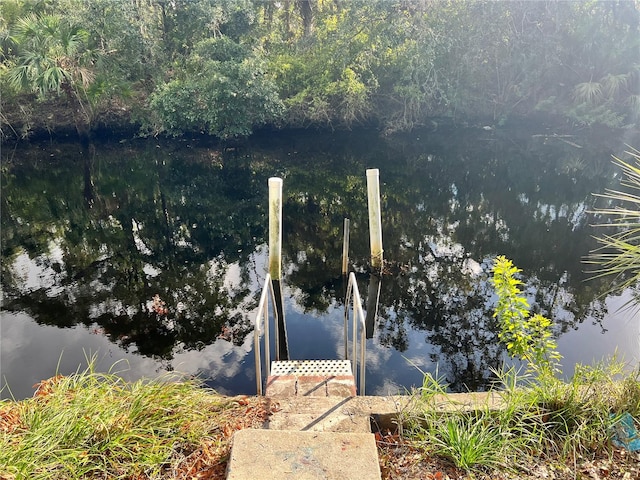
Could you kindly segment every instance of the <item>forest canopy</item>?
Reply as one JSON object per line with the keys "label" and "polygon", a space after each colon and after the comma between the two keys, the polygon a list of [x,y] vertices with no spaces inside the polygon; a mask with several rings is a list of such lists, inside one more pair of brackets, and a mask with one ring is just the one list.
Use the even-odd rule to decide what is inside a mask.
{"label": "forest canopy", "polygon": [[201,132],[224,138],[242,137],[263,126],[279,128],[373,126],[388,134],[436,124],[443,120],[459,123],[479,121],[502,125],[517,117],[548,116],[572,126],[637,127],[640,110],[640,7],[636,0],[596,1],[336,0],[3,0],[0,12],[0,41],[1,137],[27,137],[35,128],[55,130],[65,124],[85,134],[99,126],[127,125],[146,134]]}

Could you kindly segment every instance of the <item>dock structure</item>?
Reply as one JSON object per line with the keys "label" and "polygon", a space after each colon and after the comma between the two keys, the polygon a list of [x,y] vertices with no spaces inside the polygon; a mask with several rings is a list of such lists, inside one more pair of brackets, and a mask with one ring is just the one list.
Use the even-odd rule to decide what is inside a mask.
{"label": "dock structure", "polygon": [[[349,360],[312,360],[292,361],[273,361],[265,393],[270,402],[275,406],[275,412],[265,424],[263,429],[244,429],[234,434],[227,474],[227,480],[381,480],[381,474],[375,437],[371,430],[371,415],[363,405],[370,397],[356,396],[356,387]],[[387,409],[396,407],[387,404]]]}
{"label": "dock structure", "polygon": [[[262,430],[242,430],[235,433],[227,473],[227,480],[300,480],[379,480],[381,476],[374,434],[371,431],[369,417],[350,415],[348,405],[364,392],[366,337],[365,318],[355,275],[347,273],[348,253],[348,220],[345,221],[345,239],[343,251],[343,276],[348,280],[346,289],[344,326],[345,342],[345,359],[305,360],[289,360],[281,285],[282,195],[282,179],[272,177],[269,181],[269,272],[266,276],[257,312],[254,333],[254,345],[257,393],[263,395],[263,386],[261,336],[264,335],[264,367],[266,379],[265,396],[272,401],[288,405],[283,414],[271,418]],[[269,301],[272,305],[276,347],[276,359],[272,362],[270,358],[269,331],[270,326]],[[376,253],[371,261],[377,264],[382,257],[380,228],[376,227]],[[349,360],[348,335],[350,319],[352,336],[352,358]],[[376,213],[379,222],[379,200]],[[359,375],[359,389],[355,384]]]}

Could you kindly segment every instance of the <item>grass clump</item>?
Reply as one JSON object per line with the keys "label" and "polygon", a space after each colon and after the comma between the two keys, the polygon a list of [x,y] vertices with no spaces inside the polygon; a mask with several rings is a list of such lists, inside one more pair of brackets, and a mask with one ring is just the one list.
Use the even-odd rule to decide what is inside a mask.
{"label": "grass clump", "polygon": [[457,405],[446,396],[447,387],[442,380],[425,373],[422,387],[414,392],[415,404],[402,415],[400,432],[403,440],[420,451],[423,456],[443,460],[472,475],[494,471],[513,473],[520,478],[533,478],[557,474],[543,470],[529,476],[526,469],[539,468],[540,462],[573,471],[574,476],[581,461],[593,468],[593,459],[605,459],[607,473],[623,459],[635,462],[625,474],[640,474],[640,459],[624,453],[617,455],[611,438],[618,432],[623,417],[630,418],[637,428],[640,418],[640,371],[629,372],[623,363],[615,359],[592,366],[578,365],[570,381],[560,380],[559,354],[551,334],[551,322],[542,316],[529,314],[529,306],[518,287],[522,283],[514,277],[519,271],[509,260],[498,256],[494,270],[494,283],[499,298],[496,310],[500,328],[499,337],[511,355],[524,363],[521,371],[513,367],[496,372],[496,386],[486,398],[486,403],[478,405]]}
{"label": "grass clump", "polygon": [[263,419],[259,405],[250,405],[250,400],[222,397],[190,380],[124,382],[118,375],[95,373],[90,366],[86,371],[67,376],[57,376],[40,383],[34,397],[20,402],[0,401],[0,479],[69,479],[92,478],[144,479],[159,478],[193,478],[193,471],[210,471],[208,478],[224,478],[224,470],[229,448],[229,436],[237,429],[260,424]]}
{"label": "grass clump", "polygon": [[505,465],[505,461],[507,457],[507,447],[498,424],[488,421],[484,414],[472,415],[447,415],[439,421],[431,423],[426,429],[419,429],[415,431],[417,440],[434,454],[443,457],[450,461],[457,467],[467,470],[472,470],[480,467],[499,468]]}
{"label": "grass clump", "polygon": [[[613,360],[596,366],[578,368],[575,376],[568,382],[559,381],[533,385],[526,374],[521,377],[512,369],[499,373],[500,387],[489,393],[482,404],[457,404],[443,392],[447,385],[433,383],[433,379],[426,381],[423,387],[413,392],[414,404],[404,412],[400,420],[402,443],[420,452],[422,458],[436,465],[448,464],[458,469],[457,473],[448,473],[463,478],[492,478],[495,473],[505,474],[507,478],[537,478],[530,472],[537,468],[547,468],[546,474],[552,469],[576,472],[581,463],[592,465],[598,458],[621,469],[628,468],[618,462],[620,449],[611,444],[611,440],[623,415],[631,415],[637,427],[640,416],[640,375],[638,371],[622,375],[623,363]],[[640,456],[622,453],[621,457],[632,463],[631,469],[635,474],[640,472]]]}

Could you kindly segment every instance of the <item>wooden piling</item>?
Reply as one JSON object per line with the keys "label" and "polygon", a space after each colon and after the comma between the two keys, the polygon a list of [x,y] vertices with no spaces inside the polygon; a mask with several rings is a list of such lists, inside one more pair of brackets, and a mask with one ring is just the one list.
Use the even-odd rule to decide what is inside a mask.
{"label": "wooden piling", "polygon": [[381,290],[381,277],[376,273],[371,273],[370,276],[367,295],[365,324],[366,338],[369,339],[373,338],[375,329],[375,323],[377,316],[380,292]]}
{"label": "wooden piling", "polygon": [[367,296],[366,317],[365,321],[366,329],[366,338],[373,338],[377,313],[380,290],[380,276],[382,272],[383,264],[382,230],[381,223],[380,191],[379,186],[379,169],[367,169],[366,173],[367,177],[368,208],[369,216],[370,241],[371,255],[371,273]]}
{"label": "wooden piling", "polygon": [[343,290],[345,310],[344,313],[344,336],[345,342],[344,349],[344,358],[348,359],[348,273],[348,256],[349,246],[350,224],[350,219],[344,217],[343,228],[343,241],[342,264],[342,272]]}
{"label": "wooden piling", "polygon": [[382,233],[381,218],[379,180],[379,169],[366,169],[367,181],[368,203],[370,236],[371,258],[371,266],[373,270],[381,271],[383,263]]}
{"label": "wooden piling", "polygon": [[349,243],[350,223],[350,219],[344,217],[343,234],[343,241],[342,264],[342,276],[346,279],[348,275],[348,258]]}
{"label": "wooden piling", "polygon": [[269,190],[269,271],[271,278],[276,309],[275,329],[276,345],[276,360],[289,360],[287,336],[281,285],[282,245],[282,191],[283,181],[281,178],[273,177],[268,180]]}

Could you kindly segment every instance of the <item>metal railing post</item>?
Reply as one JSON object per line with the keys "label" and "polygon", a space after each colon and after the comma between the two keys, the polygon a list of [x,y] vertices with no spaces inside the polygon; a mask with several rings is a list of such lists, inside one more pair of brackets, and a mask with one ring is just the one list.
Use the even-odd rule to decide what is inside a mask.
{"label": "metal railing post", "polygon": [[[352,303],[352,349],[351,362],[353,375],[356,376],[358,359],[359,358],[359,384],[358,395],[365,395],[366,352],[366,331],[365,318],[355,275],[352,271],[349,275],[345,304],[345,356],[348,361],[348,340],[347,329],[349,313],[349,308]],[[359,357],[358,356],[358,336],[360,341]]]}
{"label": "metal railing post", "polygon": [[[261,319],[264,326],[264,337],[265,349],[264,356],[266,377],[268,378],[270,374],[270,345],[269,322],[269,317],[268,302],[270,296],[274,312],[274,317],[277,317],[274,294],[270,275],[268,273],[266,276],[257,310],[254,328],[254,349],[255,357],[256,377],[257,393],[260,397],[263,393],[262,384],[262,375],[260,339],[261,331]],[[278,318],[274,318],[275,323]]]}

